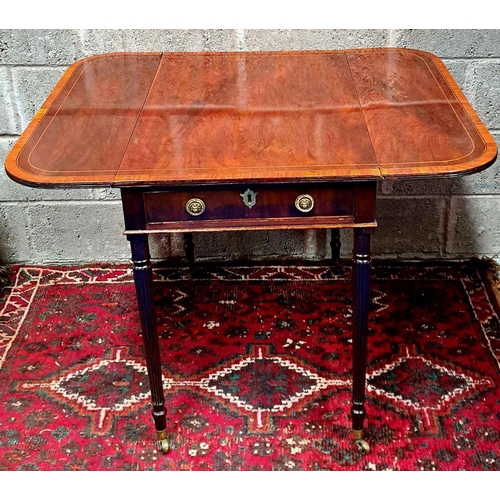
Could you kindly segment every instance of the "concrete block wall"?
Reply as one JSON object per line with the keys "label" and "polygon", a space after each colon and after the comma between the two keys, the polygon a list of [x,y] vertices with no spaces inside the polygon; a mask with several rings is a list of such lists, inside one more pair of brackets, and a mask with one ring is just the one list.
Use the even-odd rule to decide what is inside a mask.
{"label": "concrete block wall", "polygon": [[[2,166],[8,152],[66,68],[80,58],[99,53],[119,51],[218,51],[335,49],[384,46],[397,46],[427,50],[441,57],[495,138],[500,140],[500,30],[0,30],[0,162]],[[373,239],[374,256],[400,259],[463,258],[475,255],[498,258],[500,254],[500,175],[498,162],[486,171],[461,178],[381,183],[378,207],[378,228]],[[110,189],[51,190],[33,189],[13,183],[0,168],[0,263],[83,263],[95,261],[126,262],[129,258],[128,244],[122,233],[123,227],[119,190]],[[196,258],[200,260],[273,259],[285,257],[318,260],[329,256],[329,231],[250,232],[194,235]],[[180,236],[161,235],[152,239],[152,257],[183,259],[183,242]],[[351,254],[351,232],[342,231],[342,254],[347,257]]]}

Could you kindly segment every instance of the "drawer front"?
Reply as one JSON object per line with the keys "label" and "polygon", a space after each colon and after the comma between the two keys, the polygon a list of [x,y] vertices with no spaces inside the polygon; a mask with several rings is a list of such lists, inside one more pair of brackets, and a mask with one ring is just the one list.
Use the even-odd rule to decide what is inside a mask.
{"label": "drawer front", "polygon": [[334,216],[352,216],[354,212],[354,193],[351,187],[317,187],[308,185],[288,188],[264,186],[247,186],[237,189],[233,188],[177,191],[156,191],[144,193],[144,206],[147,225],[178,221],[205,221],[253,219],[289,219]]}

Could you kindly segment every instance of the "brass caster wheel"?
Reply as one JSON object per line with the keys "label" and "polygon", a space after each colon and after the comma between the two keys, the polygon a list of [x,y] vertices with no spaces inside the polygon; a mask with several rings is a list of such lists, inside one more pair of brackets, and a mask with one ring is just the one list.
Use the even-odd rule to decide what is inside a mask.
{"label": "brass caster wheel", "polygon": [[157,431],[157,446],[158,450],[164,454],[165,454],[169,451],[170,447],[168,437],[166,431]]}
{"label": "brass caster wheel", "polygon": [[355,429],[353,431],[353,436],[355,444],[359,452],[366,454],[370,452],[370,448],[369,445],[365,439],[363,439],[364,435],[364,431]]}
{"label": "brass caster wheel", "polygon": [[356,439],[355,442],[357,448],[361,453],[366,454],[370,452],[370,447],[368,443],[363,439]]}
{"label": "brass caster wheel", "polygon": [[162,439],[157,442],[158,450],[165,454],[169,451],[170,448],[168,439]]}

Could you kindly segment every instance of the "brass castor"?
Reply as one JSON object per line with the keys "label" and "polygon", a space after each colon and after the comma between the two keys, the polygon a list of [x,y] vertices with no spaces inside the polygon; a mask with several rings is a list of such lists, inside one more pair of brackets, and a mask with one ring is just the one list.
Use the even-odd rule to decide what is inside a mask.
{"label": "brass castor", "polygon": [[170,447],[168,437],[166,431],[157,431],[157,446],[158,450],[165,454],[169,451]]}
{"label": "brass castor", "polygon": [[366,454],[370,452],[370,447],[366,440],[364,439],[363,438],[363,430],[353,430],[353,435],[355,442],[355,444],[357,448],[361,453]]}
{"label": "brass castor", "polygon": [[359,439],[354,441],[358,450],[359,451],[364,454],[366,454],[370,452],[370,448],[368,443],[363,439]]}

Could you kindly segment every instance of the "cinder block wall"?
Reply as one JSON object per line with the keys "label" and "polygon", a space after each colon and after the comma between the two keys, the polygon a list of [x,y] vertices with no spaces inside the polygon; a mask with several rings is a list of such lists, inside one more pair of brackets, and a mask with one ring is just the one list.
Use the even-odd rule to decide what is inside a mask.
{"label": "cinder block wall", "polygon": [[[6,155],[66,68],[77,59],[94,54],[118,51],[219,51],[335,49],[384,46],[416,48],[432,52],[442,58],[468,98],[496,139],[500,138],[500,30],[0,30],[0,161],[3,166]],[[381,184],[378,208],[378,226],[373,243],[374,254],[379,257],[408,259],[465,258],[474,255],[497,258],[500,254],[500,176],[498,162],[484,172],[461,178],[429,181],[410,181]],[[27,188],[10,181],[2,168],[0,172],[0,263],[80,263],[96,261],[126,261],[129,257],[128,243],[122,234],[123,226],[119,191],[110,189],[44,190]],[[196,259],[203,260],[299,258],[317,260],[329,257],[329,231],[250,232],[195,235]],[[152,239],[153,258],[183,258],[183,244],[180,236],[163,236]],[[342,235],[344,257],[351,255],[351,236],[347,230]]]}

